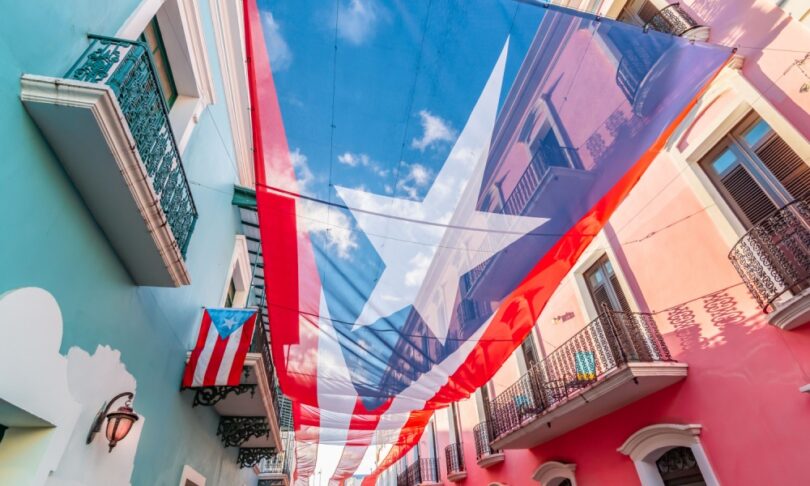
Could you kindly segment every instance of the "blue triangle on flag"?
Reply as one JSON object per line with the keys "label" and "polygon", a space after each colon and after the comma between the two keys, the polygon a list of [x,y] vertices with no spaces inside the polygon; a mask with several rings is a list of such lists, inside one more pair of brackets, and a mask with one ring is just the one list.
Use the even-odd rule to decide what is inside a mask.
{"label": "blue triangle on flag", "polygon": [[258,311],[254,309],[222,308],[206,308],[207,311],[218,333],[223,339],[227,337],[238,329],[250,318]]}

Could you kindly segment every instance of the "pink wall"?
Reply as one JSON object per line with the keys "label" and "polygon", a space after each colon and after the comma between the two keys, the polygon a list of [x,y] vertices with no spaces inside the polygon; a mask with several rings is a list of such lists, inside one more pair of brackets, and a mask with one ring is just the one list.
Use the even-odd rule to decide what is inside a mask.
{"label": "pink wall", "polygon": [[[531,450],[506,451],[506,461],[485,471],[476,465],[472,427],[480,421],[473,399],[460,403],[467,478],[463,484],[484,485],[497,481],[513,486],[532,484],[531,477],[537,467],[549,459],[575,463],[579,486],[640,484],[631,460],[615,450],[632,434],[646,425],[661,423],[695,423],[703,425],[700,439],[721,484],[739,486],[768,484],[791,485],[809,484],[810,464],[806,459],[810,443],[810,395],[798,393],[799,387],[810,382],[810,325],[786,332],[767,324],[726,257],[729,249],[706,210],[668,155],[664,154],[658,158],[611,220],[607,233],[617,261],[641,310],[652,311],[675,359],[689,365],[688,379]],[[805,138],[810,138],[810,93],[800,93],[801,84],[810,82],[794,64],[805,56],[796,50],[810,48],[810,31],[769,1],[690,1],[680,3],[711,30],[710,41],[740,47],[739,53],[746,57],[742,73],[754,86]],[[566,340],[587,322],[575,293],[579,290],[569,283],[557,289],[538,322],[546,352]],[[710,116],[732,100],[723,96],[672,144],[682,149],[704,129]],[[514,355],[493,379],[497,391],[501,391],[519,376]],[[442,477],[447,477],[443,451],[449,440],[446,411],[437,412]],[[571,313],[574,317],[561,322],[552,318]],[[804,70],[810,73],[810,60]]]}

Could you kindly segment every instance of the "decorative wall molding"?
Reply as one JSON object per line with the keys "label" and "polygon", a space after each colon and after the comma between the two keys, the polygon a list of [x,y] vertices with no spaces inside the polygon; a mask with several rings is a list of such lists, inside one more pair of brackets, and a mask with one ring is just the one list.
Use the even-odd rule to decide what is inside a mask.
{"label": "decorative wall molding", "polygon": [[543,486],[557,486],[566,479],[570,481],[572,486],[576,486],[575,472],[576,464],[565,463],[554,461],[549,461],[544,463],[534,471],[532,478]]}
{"label": "decorative wall molding", "polygon": [[254,188],[252,141],[249,94],[247,88],[246,57],[244,46],[244,31],[242,3],[228,0],[210,0],[214,33],[231,129],[239,175],[240,185],[247,187]]}
{"label": "decorative wall molding", "polygon": [[686,447],[699,443],[698,437],[701,432],[702,426],[697,424],[655,424],[643,428],[630,436],[617,450],[621,453],[628,456],[635,461],[644,459],[651,453],[661,448]]}
{"label": "decorative wall molding", "polygon": [[678,447],[687,447],[692,451],[707,486],[720,486],[699,439],[703,427],[698,424],[655,424],[643,428],[630,436],[617,450],[621,453],[630,457],[633,461],[640,479],[642,486],[665,486],[656,465],[656,461],[669,450]]}

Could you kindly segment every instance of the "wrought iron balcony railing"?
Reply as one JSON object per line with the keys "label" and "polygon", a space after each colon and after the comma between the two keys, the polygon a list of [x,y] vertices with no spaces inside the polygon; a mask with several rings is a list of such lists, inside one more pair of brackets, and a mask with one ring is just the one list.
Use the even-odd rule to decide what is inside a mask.
{"label": "wrought iron balcony railing", "polygon": [[291,472],[290,459],[292,457],[293,451],[286,451],[282,452],[279,452],[270,459],[262,459],[258,466],[259,474],[276,474],[287,475]]}
{"label": "wrought iron balcony railing", "polygon": [[417,486],[426,483],[439,483],[438,462],[436,458],[422,458],[406,467],[405,470],[397,475],[397,486]]}
{"label": "wrought iron balcony railing", "polygon": [[609,372],[631,362],[672,361],[669,351],[651,315],[640,313],[605,311],[601,315],[531,368],[511,386],[492,399],[492,430],[495,440],[522,427],[525,421],[541,415],[554,406],[565,401],[575,393],[597,383]]}
{"label": "wrought iron balcony railing", "polygon": [[491,439],[490,436],[490,429],[492,425],[485,421],[474,426],[473,431],[476,454],[476,462],[486,457],[501,453],[501,450],[493,449],[490,444]]}
{"label": "wrought iron balcony railing", "polygon": [[448,476],[464,472],[466,471],[463,453],[463,446],[459,443],[453,443],[445,447],[445,456]]}
{"label": "wrought iron balcony railing", "polygon": [[123,113],[153,188],[182,255],[184,256],[197,218],[197,212],[169,118],[169,110],[161,90],[151,54],[144,43],[94,35],[90,35],[91,44],[64,77],[84,82],[105,84],[111,88]]}
{"label": "wrought iron balcony railing", "polygon": [[772,311],[776,300],[789,292],[796,294],[810,287],[810,194],[775,211],[759,222],[736,243],[729,254],[729,259],[762,309],[767,312]]}
{"label": "wrought iron balcony railing", "polygon": [[702,26],[680,7],[679,3],[673,3],[657,12],[644,27],[646,29],[652,29],[661,32],[677,36],[681,36]]}

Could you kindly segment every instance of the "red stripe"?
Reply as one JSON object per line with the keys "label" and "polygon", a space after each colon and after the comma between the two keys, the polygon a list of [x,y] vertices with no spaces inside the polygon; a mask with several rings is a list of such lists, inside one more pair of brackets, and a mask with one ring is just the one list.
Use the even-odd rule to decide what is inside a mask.
{"label": "red stripe", "polygon": [[182,382],[182,387],[186,388],[192,386],[195,372],[201,354],[206,342],[211,323],[211,319],[206,308],[204,309],[199,331],[197,342],[184,371],[184,374]]}
{"label": "red stripe", "polygon": [[[309,322],[310,332],[300,333],[299,310],[310,311],[314,316],[319,314],[320,282],[308,235],[298,232],[296,216],[296,201],[292,198],[273,193],[268,190],[267,174],[291,181],[295,180],[281,114],[261,25],[260,15],[255,0],[244,0],[246,40],[248,58],[248,80],[252,106],[251,115],[254,146],[254,166],[257,186],[256,191],[257,208],[265,267],[265,274],[274,277],[266,280],[268,308],[270,315],[273,359],[278,371],[279,383],[284,393],[310,404],[317,404],[317,360],[297,361],[317,347],[317,322]],[[299,380],[289,377],[288,368],[304,373],[311,378],[307,380]],[[299,275],[306,276],[299,282]]]}
{"label": "red stripe", "polygon": [[228,342],[227,338],[223,339],[219,334],[217,338],[203,379],[203,386],[217,386],[216,380]]}
{"label": "red stripe", "polygon": [[258,313],[255,313],[243,324],[239,344],[235,353],[229,374],[227,384],[229,386],[236,386],[240,384],[242,371],[245,363],[246,355],[250,347],[252,336],[253,338]]}

